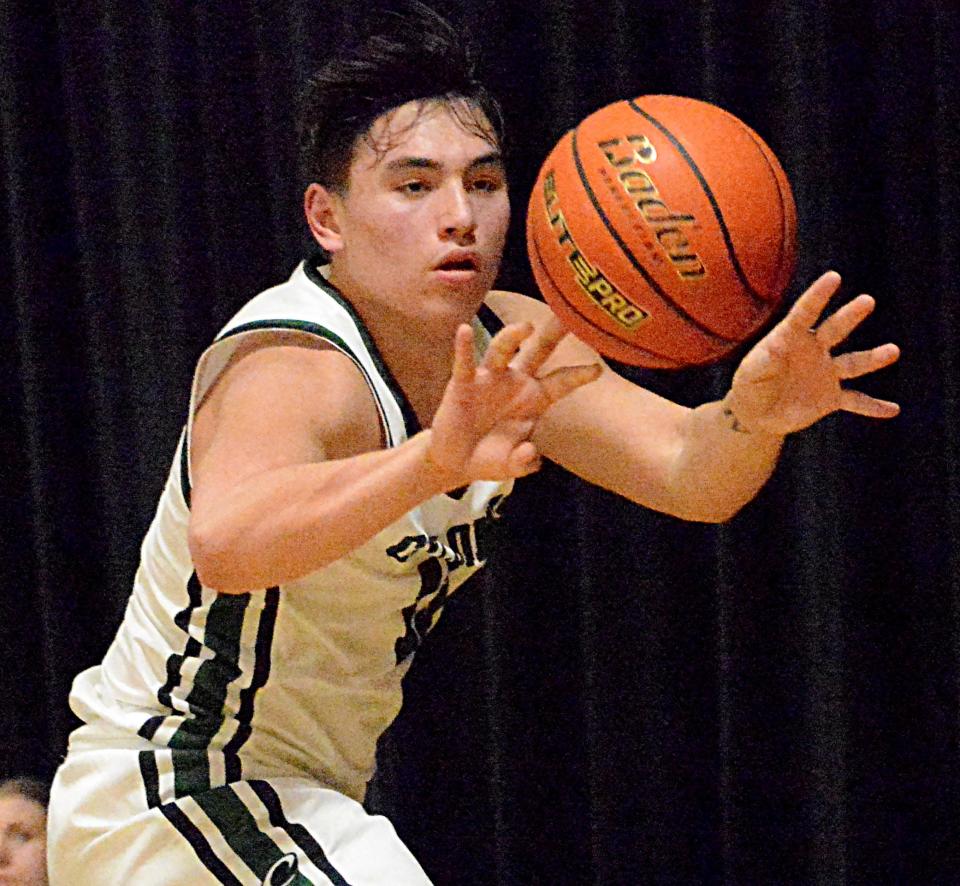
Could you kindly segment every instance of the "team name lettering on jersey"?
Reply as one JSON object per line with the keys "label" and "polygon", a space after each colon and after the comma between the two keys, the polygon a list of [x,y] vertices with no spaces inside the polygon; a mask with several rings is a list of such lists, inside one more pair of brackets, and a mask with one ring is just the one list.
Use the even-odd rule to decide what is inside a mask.
{"label": "team name lettering on jersey", "polygon": [[406,562],[418,552],[425,552],[425,556],[417,565],[420,578],[420,589],[414,602],[402,610],[406,631],[395,643],[396,662],[400,664],[413,654],[436,622],[449,594],[449,574],[462,567],[472,568],[482,565],[487,559],[488,531],[493,521],[500,519],[500,507],[504,499],[502,495],[491,498],[484,516],[471,523],[457,524],[448,528],[445,539],[424,534],[407,536],[387,549],[386,553],[399,562]]}

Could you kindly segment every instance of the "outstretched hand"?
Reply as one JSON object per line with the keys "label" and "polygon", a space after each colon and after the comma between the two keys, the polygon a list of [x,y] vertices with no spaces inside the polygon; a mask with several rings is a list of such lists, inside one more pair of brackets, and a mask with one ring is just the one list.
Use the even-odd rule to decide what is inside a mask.
{"label": "outstretched hand", "polygon": [[740,428],[783,436],[809,426],[834,411],[845,411],[873,418],[892,418],[900,412],[897,404],[868,396],[862,392],[842,387],[841,382],[864,376],[894,363],[899,357],[899,348],[893,344],[885,344],[866,351],[850,352],[834,356],[832,350],[842,344],[872,311],[875,303],[869,295],[861,295],[847,303],[817,326],[821,315],[841,282],[836,272],[826,272],[797,301],[783,320],[747,354],[737,370],[724,404]]}
{"label": "outstretched hand", "polygon": [[480,364],[475,363],[473,330],[466,324],[460,326],[456,334],[452,375],[432,424],[429,459],[459,486],[477,479],[499,480],[522,476],[534,472],[540,465],[540,457],[535,445],[529,439],[539,418],[555,402],[598,377],[601,370],[599,365],[564,367],[539,376],[539,371],[566,333],[558,321],[552,321],[536,333],[531,323],[508,324],[492,339]]}

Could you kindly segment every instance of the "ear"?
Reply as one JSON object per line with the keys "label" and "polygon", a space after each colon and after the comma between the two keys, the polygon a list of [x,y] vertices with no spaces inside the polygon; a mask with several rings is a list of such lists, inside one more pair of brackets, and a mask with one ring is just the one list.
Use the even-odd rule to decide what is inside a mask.
{"label": "ear", "polygon": [[332,254],[343,248],[343,241],[337,216],[337,209],[341,202],[338,196],[317,183],[311,183],[306,189],[304,197],[304,206],[306,218],[313,237],[326,252]]}

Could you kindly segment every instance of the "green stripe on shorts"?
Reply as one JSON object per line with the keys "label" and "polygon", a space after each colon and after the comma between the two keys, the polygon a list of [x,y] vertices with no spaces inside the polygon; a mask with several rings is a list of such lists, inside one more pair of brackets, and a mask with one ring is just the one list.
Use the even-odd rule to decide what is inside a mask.
{"label": "green stripe on shorts", "polygon": [[[195,801],[211,820],[231,848],[262,881],[274,866],[289,855],[281,850],[274,840],[260,829],[251,811],[228,785],[193,797]],[[298,871],[289,882],[290,886],[312,886],[312,881]]]}

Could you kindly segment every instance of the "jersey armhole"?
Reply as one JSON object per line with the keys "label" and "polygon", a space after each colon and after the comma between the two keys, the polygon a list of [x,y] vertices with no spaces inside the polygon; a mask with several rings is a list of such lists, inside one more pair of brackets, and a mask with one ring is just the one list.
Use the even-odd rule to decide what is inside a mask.
{"label": "jersey armhole", "polygon": [[197,411],[205,396],[230,363],[230,359],[242,343],[250,341],[250,337],[286,331],[304,332],[318,339],[351,359],[362,375],[374,401],[380,421],[381,432],[388,448],[397,444],[377,388],[363,363],[344,340],[334,332],[322,326],[304,321],[283,319],[279,320],[256,321],[238,326],[223,334],[213,342],[201,356],[194,375],[188,414],[180,444],[180,483],[185,503],[189,510],[192,481],[190,444],[193,421]]}

